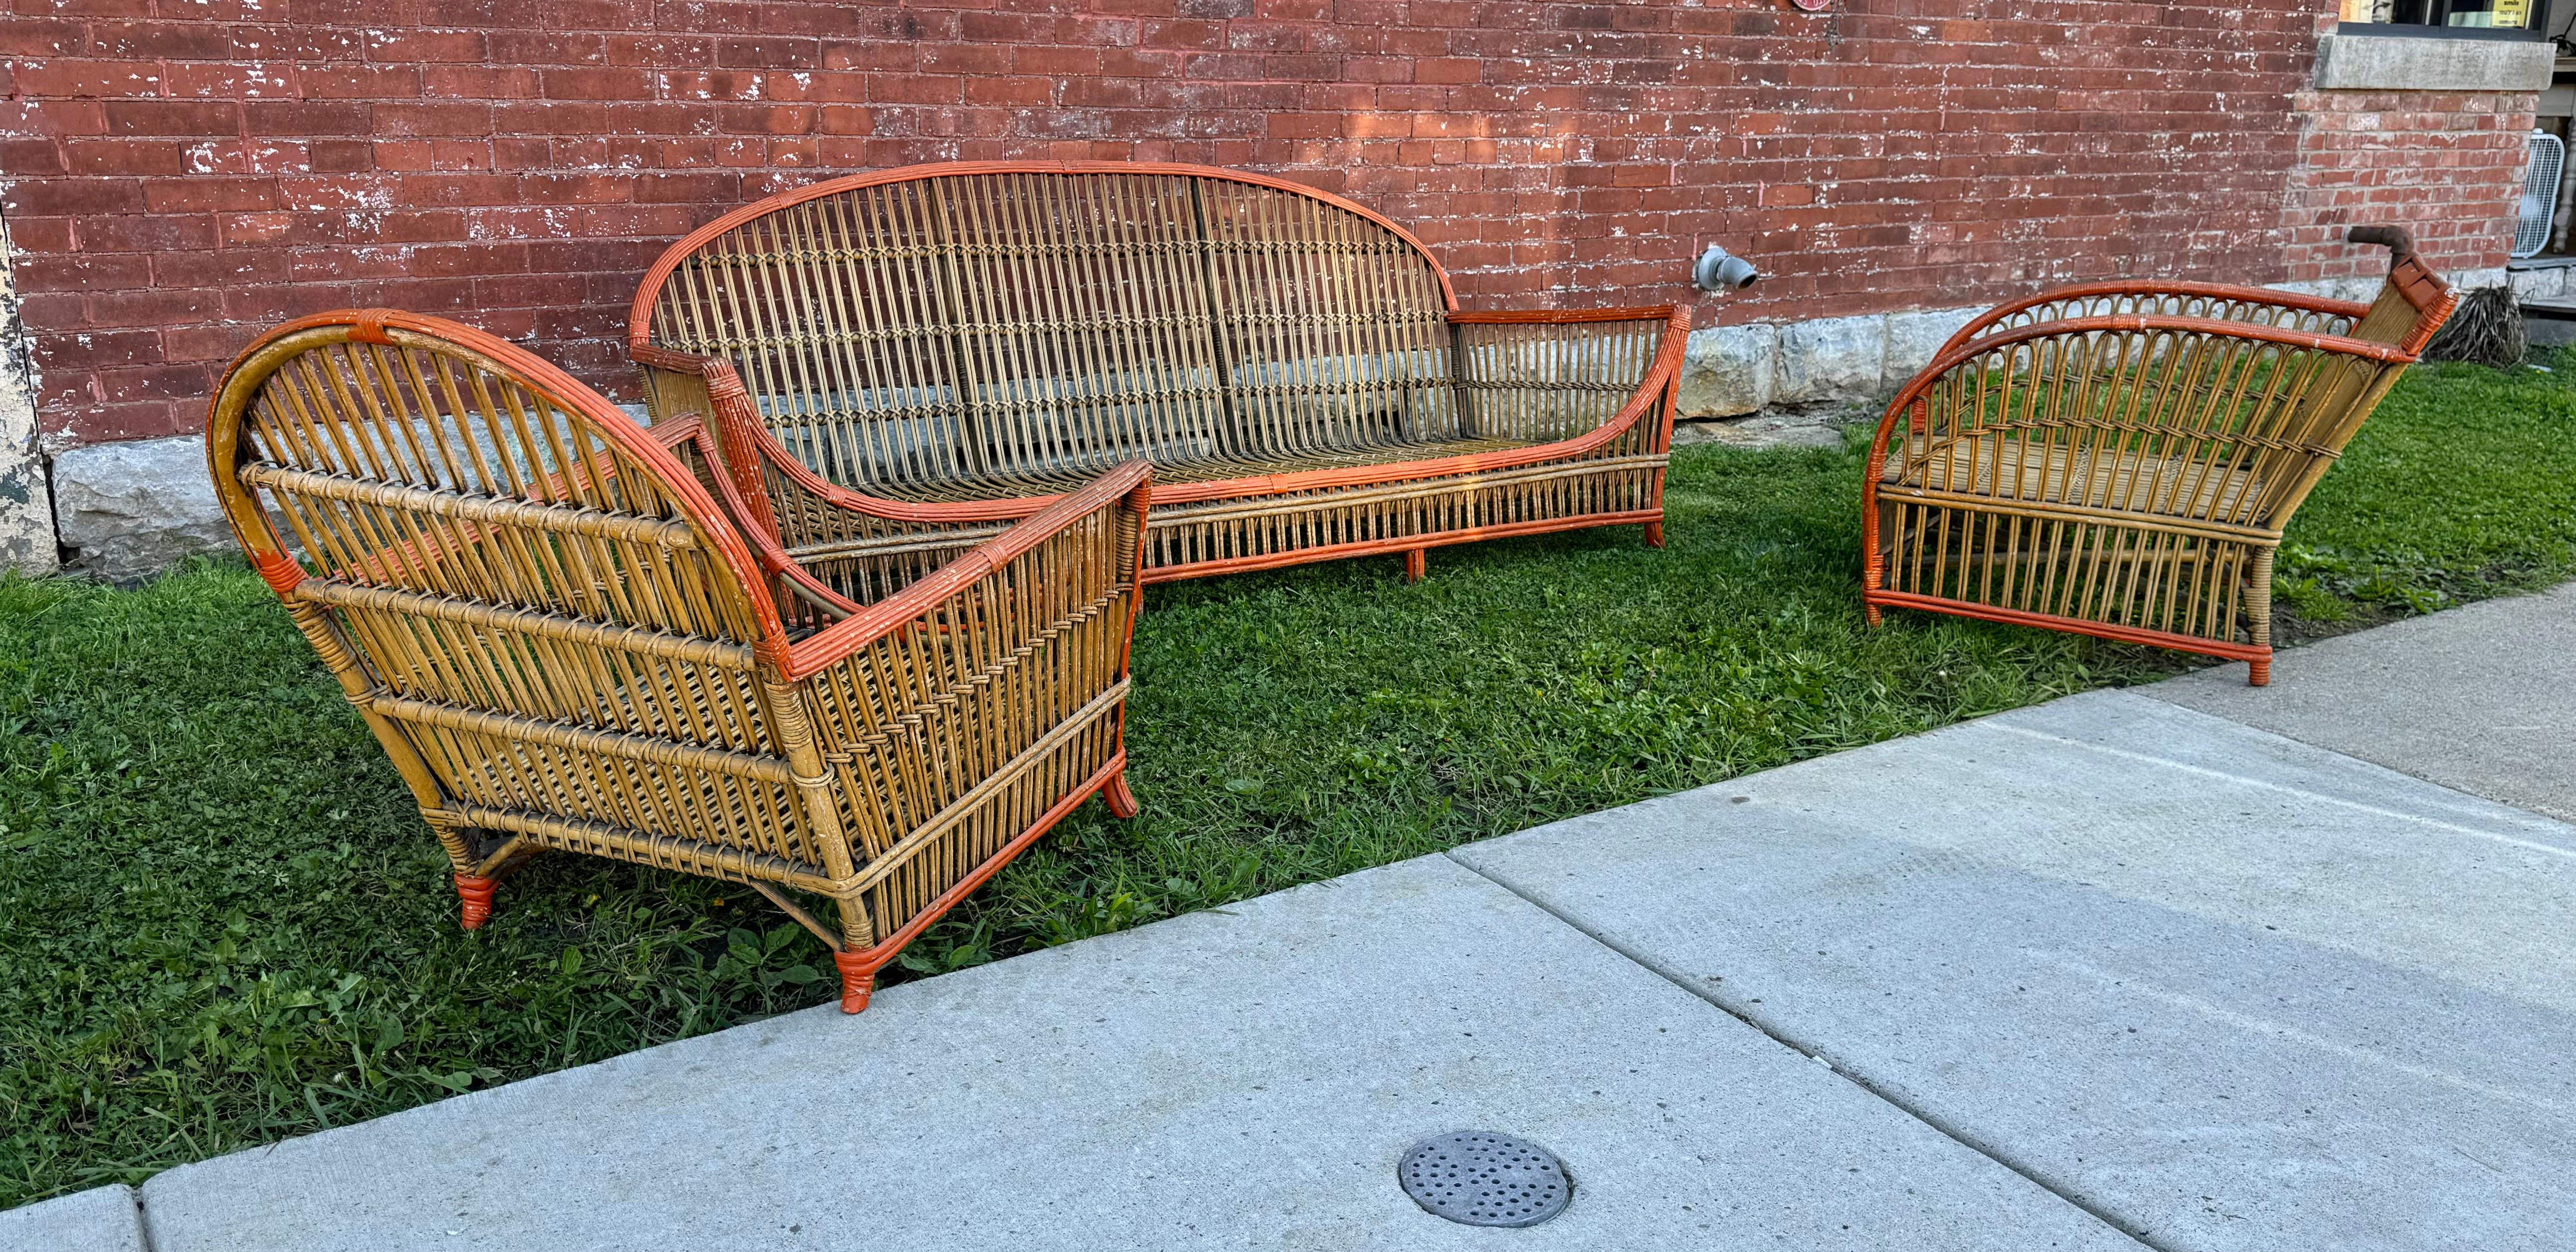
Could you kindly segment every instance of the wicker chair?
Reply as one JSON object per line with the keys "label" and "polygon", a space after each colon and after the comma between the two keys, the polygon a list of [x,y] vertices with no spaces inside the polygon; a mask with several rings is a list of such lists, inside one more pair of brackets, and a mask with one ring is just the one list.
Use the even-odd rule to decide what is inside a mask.
{"label": "wicker chair", "polygon": [[978,545],[922,547],[843,561],[864,603],[755,552],[688,463],[703,452],[703,428],[677,417],[650,436],[591,390],[514,345],[438,318],[372,310],[311,316],[269,332],[237,359],[217,393],[207,433],[211,473],[238,539],[390,756],[450,860],[467,930],[488,918],[495,881],[539,849],[579,852],[748,884],[834,949],[846,1012],[864,1008],[877,971],[908,941],[1087,797],[1099,792],[1122,817],[1136,810],[1124,781],[1123,712],[1149,467],[1119,466]]}
{"label": "wicker chair", "polygon": [[2457,295],[2415,256],[2406,231],[2372,226],[2350,231],[2350,242],[2390,247],[2392,267],[2376,302],[2363,304],[2262,289],[2191,283],[2117,282],[2061,289],[1992,310],[1964,327],[1891,401],[1873,440],[1863,486],[1864,598],[1873,625],[1884,607],[1926,609],[2247,660],[2254,686],[2270,680],[2272,566],[2284,525],[2378,402],[2451,312]]}
{"label": "wicker chair", "polygon": [[878,517],[942,523],[952,503],[1021,499],[1029,511],[1127,457],[1156,465],[1145,577],[1148,582],[1395,551],[1418,578],[1429,547],[1501,536],[1636,522],[1661,545],[1661,494],[1688,313],[1669,307],[1571,312],[1459,313],[1446,271],[1405,231],[1353,202],[1277,179],[1192,165],[1083,163],[926,165],[839,179],[774,196],[724,216],[678,242],[648,271],[633,306],[629,341],[653,416],[711,411],[741,492],[778,524],[781,542],[799,560],[861,540],[805,523],[841,504]]}

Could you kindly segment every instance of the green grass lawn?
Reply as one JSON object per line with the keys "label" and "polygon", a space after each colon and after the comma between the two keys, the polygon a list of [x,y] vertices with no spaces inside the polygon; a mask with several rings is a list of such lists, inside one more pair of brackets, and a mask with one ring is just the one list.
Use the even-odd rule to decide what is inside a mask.
{"label": "green grass lawn", "polygon": [[[440,855],[390,768],[263,585],[239,566],[217,562],[126,592],[67,581],[0,581],[0,1208],[33,1200],[828,1000],[821,947],[743,888],[570,857],[544,858],[504,886],[492,926],[461,933]],[[1868,631],[1857,606],[1857,454],[1694,449],[1674,458],[1669,551],[1643,550],[1633,528],[1437,551],[1427,583],[1403,585],[1393,557],[1157,588],[1137,637],[1131,747],[1143,818],[1119,824],[1089,805],[912,950],[897,977],[952,969],[2096,686],[2152,678],[2187,661],[2055,634],[1901,612]],[[2576,574],[2576,356],[2550,374],[2449,366],[2414,371],[2299,517],[2282,576],[2297,634],[2334,630]]]}

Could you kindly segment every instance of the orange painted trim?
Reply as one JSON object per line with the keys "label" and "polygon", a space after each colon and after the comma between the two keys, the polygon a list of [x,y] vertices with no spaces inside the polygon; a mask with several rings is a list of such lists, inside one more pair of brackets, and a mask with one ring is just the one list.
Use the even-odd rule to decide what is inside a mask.
{"label": "orange painted trim", "polygon": [[[1127,762],[1122,750],[969,874],[937,898],[902,929],[884,941],[863,950],[835,952],[836,967],[846,976],[855,973],[868,977],[890,964],[905,946],[1089,798],[1123,775]],[[860,996],[860,1006],[864,1008],[865,996]]]}
{"label": "orange painted trim", "polygon": [[1235,182],[1301,195],[1353,213],[1399,237],[1423,259],[1438,280],[1446,309],[1455,311],[1457,304],[1452,278],[1417,237],[1377,212],[1339,195],[1267,175],[1185,163],[1092,161],[982,161],[921,164],[841,177],[781,192],[724,214],[674,243],[645,273],[630,311],[629,347],[649,347],[651,311],[663,284],[686,258],[711,241],[737,227],[777,211],[821,197],[875,186],[945,177],[1004,174],[1117,174],[1193,177]]}
{"label": "orange painted trim", "polygon": [[492,914],[494,893],[499,879],[495,877],[478,876],[460,872],[452,873],[452,880],[461,902],[461,928],[468,931],[476,930],[486,923]]}
{"label": "orange painted trim", "polygon": [[1935,357],[1943,355],[1972,338],[1976,332],[2012,315],[2054,301],[2124,295],[2175,295],[2232,299],[2344,316],[2358,319],[2369,311],[2368,303],[2241,285],[2187,281],[2113,280],[2060,287],[2001,305],[1982,313],[1944,342]]}
{"label": "orange painted trim", "polygon": [[[2432,338],[2456,310],[2461,299],[2460,294],[2410,256],[2406,264],[2421,273],[2407,276],[2406,285],[2400,287],[2401,295],[2419,310],[2419,318],[2399,346],[2411,355],[2420,355]],[[2399,282],[2399,271],[2392,270],[2391,283]],[[2432,291],[2422,290],[2425,282],[2431,283]]]}
{"label": "orange painted trim", "polygon": [[2389,364],[2414,364],[2416,356],[2396,346],[2355,338],[2215,319],[2155,314],[2118,314],[2056,320],[2015,328],[1973,341],[1937,359],[1924,372],[1932,374],[2001,345],[2063,335],[2109,331],[2124,332],[2157,331],[2203,334],[2260,341],[2356,356]]}
{"label": "orange painted trim", "polygon": [[2252,662],[2269,661],[2274,651],[2262,645],[2226,643],[2195,636],[2094,622],[2082,619],[1996,607],[1919,594],[1879,590],[1865,590],[1864,603],[1871,606],[1915,609],[1988,621],[2081,634],[2122,642],[2186,651],[2225,659]]}
{"label": "orange painted trim", "polygon": [[281,600],[292,599],[307,576],[305,569],[297,562],[280,552],[254,554],[253,563],[256,571]]}
{"label": "orange painted trim", "polygon": [[1453,311],[1446,318],[1452,324],[1575,324],[1620,321],[1667,320],[1678,310],[1676,305],[1664,305],[1600,309]]}
{"label": "orange painted trim", "polygon": [[1672,307],[1666,315],[1667,329],[1644,379],[1621,409],[1592,432],[1570,439],[1504,452],[1474,454],[1344,469],[1321,470],[1210,481],[1157,488],[1154,499],[1157,505],[1304,492],[1349,486],[1372,485],[1509,469],[1548,462],[1581,458],[1625,434],[1640,416],[1656,405],[1676,383],[1687,345],[1689,312]]}
{"label": "orange painted trim", "polygon": [[1184,579],[1263,570],[1313,562],[1420,550],[1511,537],[1629,524],[1660,525],[1665,518],[1661,507],[1608,513],[1591,513],[1569,518],[1551,519],[1325,547],[1301,548],[1259,555],[1153,568],[1144,573],[1145,582],[1156,584]]}
{"label": "orange painted trim", "polygon": [[381,346],[390,346],[392,341],[385,332],[385,320],[387,315],[399,311],[382,308],[373,308],[358,311],[356,320],[352,325],[349,336],[350,341]]}
{"label": "orange painted trim", "polygon": [[1082,490],[1062,496],[1000,536],[987,541],[894,595],[789,647],[780,668],[791,682],[808,677],[933,610],[937,604],[1029,551],[1074,520],[1150,486],[1150,463],[1135,459],[1113,468]]}
{"label": "orange painted trim", "polygon": [[[778,540],[774,529],[754,525],[737,527],[770,574],[791,581],[847,616],[866,611],[864,606],[837,593],[798,564]],[[682,428],[665,437],[661,432],[667,423],[658,423],[648,431],[674,449],[682,442],[692,443],[717,471],[712,475],[719,500],[730,510],[729,518],[746,519],[761,516],[751,511],[724,470],[725,461],[714,435],[694,413],[677,420]]]}
{"label": "orange painted trim", "polygon": [[782,659],[788,651],[783,625],[751,550],[717,504],[671,452],[650,437],[626,413],[548,361],[488,332],[448,319],[388,309],[331,311],[298,318],[272,329],[243,349],[210,394],[224,396],[234,375],[245,362],[276,341],[306,331],[336,327],[373,328],[372,333],[400,330],[444,340],[483,356],[588,418],[604,440],[653,470],[683,507],[714,553],[730,567],[751,603],[754,619],[763,636],[761,649]]}
{"label": "orange painted trim", "polygon": [[693,442],[706,427],[703,415],[693,412],[659,420],[645,429],[647,435],[668,449],[676,450],[681,444]]}

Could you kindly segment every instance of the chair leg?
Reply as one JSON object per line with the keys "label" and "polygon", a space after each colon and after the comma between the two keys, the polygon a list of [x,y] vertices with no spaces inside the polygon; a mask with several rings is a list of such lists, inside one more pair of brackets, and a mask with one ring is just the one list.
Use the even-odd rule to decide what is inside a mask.
{"label": "chair leg", "polygon": [[846,1014],[857,1014],[867,1009],[878,968],[869,964],[862,955],[845,951],[835,953],[834,959],[842,980],[841,1011]]}
{"label": "chair leg", "polygon": [[1140,808],[1127,782],[1123,770],[1112,776],[1100,792],[1113,815],[1121,819],[1133,819],[1139,815]]}
{"label": "chair leg", "polygon": [[1882,623],[1882,616],[1881,609],[1876,604],[1867,604],[1865,608],[1865,619],[1868,626],[1874,628],[1879,627]]}
{"label": "chair leg", "polygon": [[1644,523],[1644,541],[1647,548],[1660,549],[1665,547],[1664,527],[1662,521]]}
{"label": "chair leg", "polygon": [[2275,555],[2272,549],[2264,549],[2255,556],[2248,579],[2246,605],[2252,643],[2263,650],[2261,656],[2249,662],[2249,687],[2269,685],[2272,654],[2271,640],[2271,597]]}
{"label": "chair leg", "polygon": [[1403,554],[1405,578],[1408,583],[1421,581],[1427,574],[1427,549],[1416,548],[1405,550]]}
{"label": "chair leg", "polygon": [[459,872],[453,875],[454,884],[461,901],[461,927],[469,931],[479,929],[491,916],[497,878],[475,876]]}

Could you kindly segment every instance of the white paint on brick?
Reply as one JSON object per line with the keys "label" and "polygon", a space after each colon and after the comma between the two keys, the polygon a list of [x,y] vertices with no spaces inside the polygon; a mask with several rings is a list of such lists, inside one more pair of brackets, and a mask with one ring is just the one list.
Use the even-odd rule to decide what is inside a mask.
{"label": "white paint on brick", "polygon": [[58,566],[52,496],[36,438],[36,380],[31,338],[21,320],[12,275],[12,255],[4,223],[0,223],[0,567],[32,574],[52,573]]}

